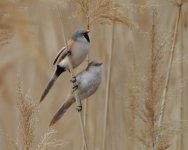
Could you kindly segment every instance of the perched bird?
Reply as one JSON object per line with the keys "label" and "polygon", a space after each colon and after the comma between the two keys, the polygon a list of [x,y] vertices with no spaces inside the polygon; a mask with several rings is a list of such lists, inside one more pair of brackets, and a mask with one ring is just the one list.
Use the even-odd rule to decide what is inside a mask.
{"label": "perched bird", "polygon": [[66,51],[66,47],[63,47],[58,53],[54,60],[53,64],[56,65],[56,69],[54,74],[53,76],[47,85],[47,86],[43,92],[41,98],[40,97],[40,102],[44,99],[55,82],[58,77],[64,72],[68,70],[69,70],[69,62],[68,55],[69,53],[72,61],[73,68],[74,68],[80,65],[86,57],[89,52],[90,48],[90,39],[88,35],[89,31],[90,30],[79,29],[81,30],[77,30],[72,36],[72,39],[67,42],[67,47],[68,47]]}
{"label": "perched bird", "polygon": [[74,86],[73,87],[73,91],[71,91],[71,93],[68,97],[67,99],[59,110],[53,118],[50,124],[50,126],[51,126],[57,122],[63,115],[67,110],[76,100],[74,95],[74,91],[77,90],[77,92],[79,100],[81,100],[85,99],[95,93],[95,92],[98,88],[101,82],[102,74],[102,63],[98,63],[94,61],[93,61],[89,63],[86,69],[74,77],[72,81]]}

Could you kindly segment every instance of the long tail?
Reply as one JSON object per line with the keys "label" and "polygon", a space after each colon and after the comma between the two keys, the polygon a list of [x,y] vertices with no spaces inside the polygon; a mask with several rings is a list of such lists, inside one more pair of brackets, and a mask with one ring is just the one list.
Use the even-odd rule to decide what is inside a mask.
{"label": "long tail", "polygon": [[50,126],[54,125],[64,114],[68,109],[75,101],[75,100],[74,96],[71,96],[62,106],[58,111],[53,118],[50,123]]}
{"label": "long tail", "polygon": [[59,76],[59,75],[65,71],[66,71],[66,69],[59,66],[57,66],[56,70],[52,78],[47,85],[47,86],[43,92],[40,99],[40,102],[42,102],[52,87]]}

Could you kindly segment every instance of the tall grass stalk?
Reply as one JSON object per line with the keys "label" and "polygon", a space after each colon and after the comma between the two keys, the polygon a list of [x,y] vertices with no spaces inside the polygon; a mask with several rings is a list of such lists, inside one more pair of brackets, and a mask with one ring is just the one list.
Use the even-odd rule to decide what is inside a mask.
{"label": "tall grass stalk", "polygon": [[113,55],[114,39],[115,25],[113,22],[112,29],[112,33],[111,46],[109,52],[108,67],[107,77],[106,90],[105,102],[104,117],[103,135],[102,148],[102,150],[105,150],[106,149],[107,133],[107,127],[108,119],[109,105],[109,101],[110,93],[111,83],[110,85],[111,81],[112,65],[113,60],[112,53]]}
{"label": "tall grass stalk", "polygon": [[[87,125],[87,121],[88,113],[88,100],[90,99],[87,98],[84,106],[84,111],[83,112],[84,118],[84,122],[83,120],[84,124],[83,122],[85,131],[87,134],[86,130],[87,128],[86,129]],[[82,149],[85,150],[85,142],[83,139],[83,144]]]}
{"label": "tall grass stalk", "polygon": [[[183,89],[184,73],[184,66],[182,61],[180,64],[180,74],[181,76],[180,83],[181,81],[180,85],[181,83],[180,94],[180,143],[179,141],[180,146],[178,148],[181,150],[183,149],[184,141],[183,143],[184,138],[183,135],[184,137],[183,128],[183,122],[184,118],[183,113],[184,112],[183,109],[183,105],[184,105],[183,100],[183,96],[184,92],[183,94],[184,87]],[[184,50],[183,35],[183,15],[182,17],[183,12],[181,10],[181,19],[180,34],[180,57],[183,58],[184,54]],[[181,2],[181,0],[180,0],[180,4]]]}
{"label": "tall grass stalk", "polygon": [[[178,9],[176,14],[175,29],[174,27],[173,39],[170,52],[169,60],[168,64],[167,73],[164,85],[164,88],[162,96],[162,100],[161,100],[159,116],[158,121],[158,129],[160,129],[164,118],[164,113],[166,104],[168,89],[169,82],[170,80],[172,64],[174,58],[175,46],[177,38],[179,24],[181,15],[182,6],[181,2],[179,5],[178,3]],[[160,132],[158,132],[156,139],[156,143],[155,145],[157,146],[160,135]],[[157,148],[156,146],[155,149]]]}
{"label": "tall grass stalk", "polygon": [[[85,102],[83,114],[84,116],[84,126],[86,132],[87,121],[88,111],[88,102],[89,98],[87,98]],[[89,16],[88,18],[87,25],[87,29],[90,30],[89,20]],[[87,61],[87,65],[88,65],[90,61],[89,57],[89,53],[87,56],[87,60],[85,61]],[[85,150],[84,141],[83,142],[83,148],[81,149]]]}
{"label": "tall grass stalk", "polygon": [[[134,93],[132,88],[129,93],[130,93],[130,110],[131,114],[130,115],[131,119],[130,117],[131,121],[131,138],[132,142],[131,149],[133,150],[135,149],[135,145],[136,129],[136,95],[135,97]],[[133,53],[132,62],[132,76],[133,74],[132,85],[136,86],[134,85],[136,85],[135,76],[136,72],[135,74],[136,67],[135,52]]]}
{"label": "tall grass stalk", "polygon": [[[82,134],[83,134],[83,138],[85,146],[85,150],[88,150],[87,146],[86,135],[84,127],[83,119],[82,116],[81,111],[78,112],[79,116],[80,123]],[[74,71],[71,58],[69,54],[68,56],[69,60],[69,67],[71,78],[75,77],[74,76]],[[65,41],[67,41],[66,38],[64,31],[64,27],[62,22],[61,21],[62,25],[62,32],[64,39],[64,43],[66,47],[66,50],[68,50],[67,42]],[[76,90],[75,92],[74,92],[77,105],[78,106],[82,106],[81,101],[78,97],[78,94]],[[58,12],[60,16],[60,20],[64,19],[63,18],[63,16],[61,11],[58,6]]]}

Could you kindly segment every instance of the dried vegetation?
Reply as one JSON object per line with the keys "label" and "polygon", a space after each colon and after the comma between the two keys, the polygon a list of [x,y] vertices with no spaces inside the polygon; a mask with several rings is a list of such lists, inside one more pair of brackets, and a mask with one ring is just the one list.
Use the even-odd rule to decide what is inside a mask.
{"label": "dried vegetation", "polygon": [[[65,82],[70,79],[65,75],[63,81],[59,80],[59,83],[49,95],[49,99],[39,108],[37,98],[41,93],[43,86],[46,82],[51,70],[50,65],[53,58],[58,49],[58,43],[64,44],[61,33],[62,25],[66,33],[72,33],[72,29],[84,24],[88,29],[93,28],[92,33],[92,53],[88,57],[87,64],[90,59],[99,58],[105,63],[104,82],[95,95],[90,98],[88,103],[85,108],[84,128],[87,135],[87,143],[88,149],[92,149],[96,148],[104,150],[110,150],[126,148],[132,150],[140,149],[149,150],[186,150],[188,146],[186,142],[187,138],[187,112],[186,108],[187,88],[187,51],[188,45],[186,44],[187,34],[187,0],[153,1],[143,0],[142,2],[135,1],[129,4],[127,0],[115,2],[112,0],[86,0],[66,1],[66,6],[76,6],[69,8],[58,6],[58,18],[53,16],[55,12],[48,7],[53,3],[57,3],[50,0],[45,1],[12,1],[2,0],[0,3],[0,56],[1,61],[0,70],[0,128],[2,132],[0,134],[0,149],[32,150],[33,149],[41,150],[50,149],[76,149],[80,148],[83,141],[81,137],[81,130],[75,118],[75,111],[69,112],[57,126],[58,133],[51,129],[45,126],[64,99],[70,84]],[[17,71],[24,76],[22,80],[23,86],[15,85]],[[66,17],[76,12],[81,21],[75,24],[73,18]],[[31,98],[25,94],[24,88],[31,90]],[[133,24],[138,24],[135,31],[129,29]],[[66,143],[61,140],[55,140],[63,138],[67,139],[71,142]],[[16,101],[16,86],[18,97]],[[112,29],[106,24],[111,24]],[[35,18],[32,14],[38,14]],[[71,24],[66,24],[66,21]]]}

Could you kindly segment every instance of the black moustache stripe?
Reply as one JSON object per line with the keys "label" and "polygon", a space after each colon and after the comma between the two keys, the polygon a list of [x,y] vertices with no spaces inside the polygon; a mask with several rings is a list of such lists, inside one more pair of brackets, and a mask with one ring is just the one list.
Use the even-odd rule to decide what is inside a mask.
{"label": "black moustache stripe", "polygon": [[89,43],[90,41],[90,39],[87,32],[86,34],[85,32],[84,36]]}

